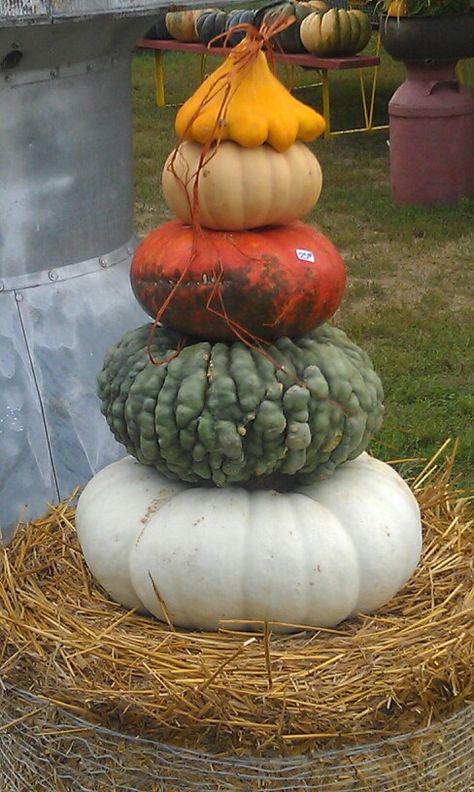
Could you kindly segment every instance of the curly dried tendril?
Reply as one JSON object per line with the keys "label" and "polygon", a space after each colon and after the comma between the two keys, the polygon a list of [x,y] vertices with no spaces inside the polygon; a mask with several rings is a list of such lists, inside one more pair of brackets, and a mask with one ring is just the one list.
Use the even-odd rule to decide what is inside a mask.
{"label": "curly dried tendril", "polygon": [[[208,47],[220,39],[226,47],[230,37],[234,32],[245,32],[245,37],[238,45],[231,49],[227,58],[200,86],[177,113],[175,127],[180,139],[166,167],[183,187],[196,240],[201,230],[199,205],[199,178],[205,165],[215,155],[222,140],[231,140],[243,147],[254,148],[267,143],[280,153],[286,150],[298,139],[308,142],[323,133],[325,123],[323,117],[313,109],[295,99],[274,75],[273,48],[272,38],[294,22],[294,17],[277,16],[268,23],[263,22],[259,29],[246,23],[234,25],[228,31],[213,38]],[[182,142],[191,138],[203,147],[194,172],[183,177],[178,175],[175,164]],[[156,327],[187,274],[188,266],[155,317],[154,328]],[[242,338],[250,345],[258,343],[258,339],[241,328]],[[225,317],[226,312],[221,295],[215,294],[215,302]],[[189,179],[193,179],[192,191],[186,190]],[[195,244],[190,254],[189,266],[195,255]]]}

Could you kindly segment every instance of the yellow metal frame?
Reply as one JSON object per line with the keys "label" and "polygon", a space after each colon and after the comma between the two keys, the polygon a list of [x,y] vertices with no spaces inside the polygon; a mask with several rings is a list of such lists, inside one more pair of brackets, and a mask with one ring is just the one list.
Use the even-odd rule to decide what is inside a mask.
{"label": "yellow metal frame", "polygon": [[165,96],[164,73],[164,52],[156,50],[154,54],[154,68],[155,90],[155,99],[157,107],[161,107],[165,106]]}
{"label": "yellow metal frame", "polygon": [[[164,66],[164,59],[165,51],[159,50],[154,50],[154,70],[155,92],[155,101],[157,106],[160,107],[166,106],[165,95]],[[206,54],[201,55],[200,76],[201,84],[204,80],[205,74]]]}
{"label": "yellow metal frame", "polygon": [[[358,68],[359,83],[361,100],[361,105],[364,122],[364,126],[351,129],[332,130],[331,111],[331,104],[329,74],[330,70],[321,68],[318,70],[321,76],[321,83],[317,83],[310,86],[298,86],[302,89],[309,87],[313,87],[321,86],[322,92],[322,113],[326,123],[324,138],[329,139],[338,135],[355,133],[360,132],[368,132],[388,129],[388,124],[378,125],[373,124],[374,113],[378,76],[380,65]],[[374,54],[377,58],[380,52],[381,44],[380,37],[377,33]],[[369,94],[366,83],[366,73],[370,68],[372,72]],[[291,68],[293,74],[296,67],[292,65]]]}
{"label": "yellow metal frame", "polygon": [[359,132],[370,132],[375,130],[386,129],[389,125],[382,125],[374,126],[373,121],[378,75],[379,66],[367,67],[372,69],[372,75],[369,95],[366,89],[365,68],[361,68],[357,69],[359,76],[359,83],[364,126],[351,129],[345,129],[333,131],[331,124],[331,105],[329,79],[329,74],[327,69],[321,69],[322,91],[322,109],[326,124],[324,138],[328,139],[337,135]]}
{"label": "yellow metal frame", "polygon": [[[322,68],[318,70],[321,76],[322,100],[322,114],[326,123],[324,138],[329,139],[338,135],[387,129],[388,125],[373,126],[373,121],[377,84],[379,66],[358,68],[362,111],[364,122],[364,126],[352,129],[332,130],[331,115],[331,103],[329,73],[328,69]],[[166,105],[165,98],[164,60],[165,51],[155,50],[154,55],[155,98],[157,107],[162,107]],[[200,77],[202,82],[205,77],[206,56],[204,53],[201,57]],[[366,86],[365,69],[372,69],[372,75],[369,94]],[[377,36],[376,55],[378,55],[380,47],[380,40]],[[292,64],[291,68],[292,74],[296,67]],[[299,86],[303,88],[309,86]]]}

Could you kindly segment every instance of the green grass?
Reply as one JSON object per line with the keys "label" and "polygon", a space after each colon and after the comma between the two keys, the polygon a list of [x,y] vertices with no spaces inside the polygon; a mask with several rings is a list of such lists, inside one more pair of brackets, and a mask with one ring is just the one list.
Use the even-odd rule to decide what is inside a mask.
{"label": "green grass", "polygon": [[[386,416],[382,430],[370,450],[383,459],[432,455],[448,437],[461,439],[456,468],[464,484],[470,487],[474,479],[474,277],[474,200],[465,200],[455,207],[435,208],[396,207],[391,196],[387,130],[365,134],[344,135],[328,141],[318,140],[312,147],[320,161],[325,178],[321,199],[306,221],[316,225],[335,242],[346,262],[348,282],[345,298],[333,321],[368,351],[383,382],[386,395]],[[176,107],[155,107],[152,59],[147,53],[134,58],[133,71],[136,229],[143,235],[170,216],[161,196],[161,169],[176,140],[173,127]],[[333,128],[359,126],[361,121],[357,76],[352,71],[331,76]],[[200,65],[198,56],[167,54],[165,65],[167,102],[180,103],[199,85]],[[379,78],[375,115],[375,124],[388,123],[387,103],[404,76],[404,67],[383,54]],[[321,105],[320,88],[308,87],[298,90],[297,97],[320,110]],[[317,73],[298,70],[298,86],[316,82]],[[474,63],[464,63],[464,82],[474,89]],[[208,71],[218,62],[209,59]]]}

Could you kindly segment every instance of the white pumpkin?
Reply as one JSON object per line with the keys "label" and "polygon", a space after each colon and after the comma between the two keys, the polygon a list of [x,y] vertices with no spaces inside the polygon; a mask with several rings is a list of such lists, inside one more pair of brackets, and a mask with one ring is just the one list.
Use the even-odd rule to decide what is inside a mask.
{"label": "white pumpkin", "polygon": [[214,630],[225,620],[256,620],[331,627],[359,611],[370,612],[386,603],[410,577],[418,563],[421,547],[421,525],[418,503],[402,478],[386,464],[363,454],[355,460],[342,464],[330,478],[287,494],[273,491],[248,491],[241,488],[198,488],[171,483],[151,469],[145,469],[130,456],[103,469],[86,487],[79,501],[76,518],[77,534],[92,573],[113,597],[128,607],[134,602],[162,620],[166,620],[161,601],[175,626]]}
{"label": "white pumpkin", "polygon": [[90,481],[79,498],[76,511],[76,526],[82,549],[91,573],[113,598],[126,607],[146,611],[130,581],[129,559],[134,543],[154,515],[166,501],[184,489],[186,485],[158,476],[154,468],[142,465],[130,455],[102,469]]}
{"label": "white pumpkin", "polygon": [[[223,141],[216,150],[212,150],[205,157],[198,181],[199,221],[203,227],[220,230],[242,230],[268,225],[285,224],[304,217],[318,201],[322,186],[322,173],[318,160],[304,143],[297,141],[282,153],[275,151],[271,146],[266,144],[253,148],[246,148],[231,141]],[[182,141],[175,156],[170,155],[165,164],[162,176],[163,194],[168,207],[178,218],[187,223],[191,223],[191,208],[193,204],[193,191],[203,147],[192,141]]]}

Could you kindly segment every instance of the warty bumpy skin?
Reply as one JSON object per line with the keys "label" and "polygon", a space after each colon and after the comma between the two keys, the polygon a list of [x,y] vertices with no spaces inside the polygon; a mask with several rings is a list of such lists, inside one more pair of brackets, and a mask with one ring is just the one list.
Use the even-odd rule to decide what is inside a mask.
{"label": "warty bumpy skin", "polygon": [[322,325],[298,339],[280,338],[262,352],[239,343],[210,342],[188,339],[177,354],[182,339],[180,335],[163,327],[155,328],[151,350],[156,366],[149,358],[147,346],[151,325],[147,324],[126,333],[118,343],[107,352],[98,380],[98,391],[102,411],[117,441],[142,463],[155,466],[158,471],[169,478],[206,485],[265,484],[269,477],[308,483],[331,474],[337,466],[361,453],[381,426],[383,411],[383,388],[369,357],[340,330],[330,325]]}

